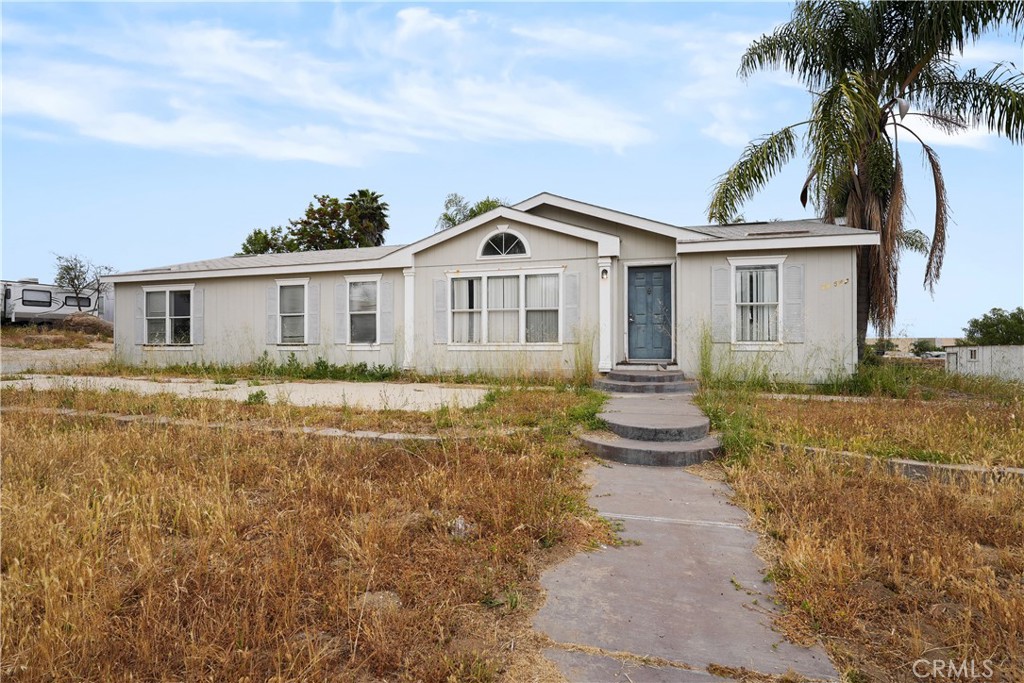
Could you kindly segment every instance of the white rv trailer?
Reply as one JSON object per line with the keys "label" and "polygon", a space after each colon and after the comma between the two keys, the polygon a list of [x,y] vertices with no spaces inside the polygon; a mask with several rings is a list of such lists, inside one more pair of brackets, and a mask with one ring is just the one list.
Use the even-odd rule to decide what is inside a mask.
{"label": "white rv trailer", "polygon": [[113,293],[109,287],[102,288],[99,293],[91,290],[78,296],[71,290],[48,284],[42,284],[35,278],[26,278],[16,281],[0,281],[3,290],[2,323],[52,324],[63,320],[72,314],[81,313],[88,313],[112,322],[113,312]]}

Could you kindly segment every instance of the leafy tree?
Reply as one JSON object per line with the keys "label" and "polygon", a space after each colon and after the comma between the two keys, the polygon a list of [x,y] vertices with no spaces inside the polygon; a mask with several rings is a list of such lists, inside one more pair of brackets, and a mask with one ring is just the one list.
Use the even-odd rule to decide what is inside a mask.
{"label": "leafy tree", "polygon": [[918,339],[911,344],[910,351],[916,356],[920,357],[929,352],[942,351],[939,347],[935,345],[934,341],[927,339]]}
{"label": "leafy tree", "polygon": [[256,229],[248,235],[242,245],[241,254],[253,254],[280,253],[296,251],[297,247],[281,226],[275,226],[267,230]]}
{"label": "leafy tree", "polygon": [[462,196],[456,193],[451,193],[446,198],[444,204],[444,211],[436,221],[435,232],[453,227],[501,206],[507,205],[507,201],[488,196],[472,205]]}
{"label": "leafy tree", "polygon": [[979,318],[970,319],[967,326],[963,329],[965,336],[959,343],[966,345],[1024,345],[1024,308],[1019,307],[1009,312],[1000,308],[994,308]]}
{"label": "leafy tree", "polygon": [[878,355],[884,355],[886,352],[895,350],[898,346],[888,338],[878,338],[873,346],[874,352]]}
{"label": "leafy tree", "polygon": [[387,214],[389,208],[388,204],[381,201],[382,195],[367,189],[361,189],[346,196],[346,202],[344,210],[349,226],[348,230],[350,238],[357,246],[381,246],[384,242],[383,234],[388,228]]}
{"label": "leafy tree", "polygon": [[[709,219],[724,223],[797,154],[797,127],[806,127],[803,145],[810,168],[799,198],[804,205],[810,200],[824,220],[831,222],[842,216],[848,226],[881,233],[881,246],[862,249],[858,262],[857,347],[862,355],[869,320],[886,337],[895,319],[900,254],[903,249],[928,250],[924,286],[931,291],[939,278],[945,251],[949,207],[938,155],[901,121],[906,115],[923,118],[952,134],[978,125],[1018,143],[1024,140],[1024,75],[1011,64],[999,63],[986,72],[959,69],[955,59],[969,43],[1002,26],[1009,27],[1016,38],[1024,22],[1024,2],[857,2],[832,0],[825,2],[797,2],[790,21],[752,43],[742,58],[739,74],[745,78],[759,70],[781,68],[800,79],[814,96],[809,118],[751,142],[736,163],[717,181],[708,210]],[[931,239],[905,228],[906,209],[899,136],[918,141],[934,182],[936,209]]]}
{"label": "leafy tree", "polygon": [[344,203],[331,195],[315,195],[301,218],[289,220],[287,228],[278,226],[267,229],[256,229],[244,239],[240,254],[257,254],[380,246],[384,241],[383,233],[388,229],[387,215],[388,205],[381,201],[381,195],[365,188],[349,195]]}
{"label": "leafy tree", "polygon": [[93,264],[89,259],[76,255],[63,256],[55,254],[57,270],[54,282],[59,287],[73,291],[77,301],[77,307],[79,311],[83,310],[81,298],[97,296],[102,291],[101,277],[114,271],[111,267]]}

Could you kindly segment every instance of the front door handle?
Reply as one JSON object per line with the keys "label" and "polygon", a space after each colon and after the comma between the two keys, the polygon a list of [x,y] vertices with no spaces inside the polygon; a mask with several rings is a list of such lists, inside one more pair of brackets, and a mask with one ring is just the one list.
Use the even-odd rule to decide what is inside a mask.
{"label": "front door handle", "polygon": [[629,315],[628,317],[628,321],[631,323],[634,322],[634,317],[633,315]]}

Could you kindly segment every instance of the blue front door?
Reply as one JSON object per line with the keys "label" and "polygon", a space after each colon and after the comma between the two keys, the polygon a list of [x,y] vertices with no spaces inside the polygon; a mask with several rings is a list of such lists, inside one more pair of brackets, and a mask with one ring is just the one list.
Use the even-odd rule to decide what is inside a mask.
{"label": "blue front door", "polygon": [[672,360],[671,266],[652,266],[648,267],[629,267],[628,272],[628,360]]}

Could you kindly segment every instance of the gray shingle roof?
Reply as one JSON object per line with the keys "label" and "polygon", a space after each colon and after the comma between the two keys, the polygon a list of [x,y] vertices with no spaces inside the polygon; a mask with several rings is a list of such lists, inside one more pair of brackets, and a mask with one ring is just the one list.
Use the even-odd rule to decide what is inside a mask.
{"label": "gray shingle roof", "polygon": [[766,238],[782,238],[793,237],[863,235],[863,230],[825,223],[817,220],[800,220],[703,226],[698,226],[690,229],[721,239],[738,240]]}
{"label": "gray shingle roof", "polygon": [[231,256],[133,271],[116,273],[118,276],[163,273],[213,271],[280,266],[306,265],[330,263],[349,263],[375,260],[386,256],[406,245],[389,245],[387,246],[269,254]]}

